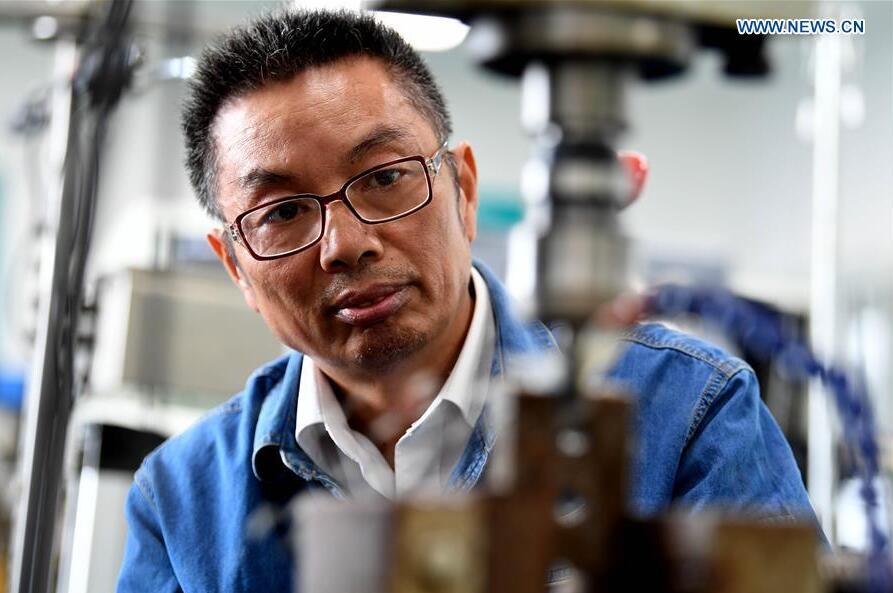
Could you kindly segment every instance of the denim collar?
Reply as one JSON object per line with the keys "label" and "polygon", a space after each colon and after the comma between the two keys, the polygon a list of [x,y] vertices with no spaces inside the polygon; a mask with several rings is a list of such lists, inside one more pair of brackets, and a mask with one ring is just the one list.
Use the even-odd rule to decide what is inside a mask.
{"label": "denim collar", "polygon": [[[267,380],[273,384],[263,400],[256,426],[252,458],[252,466],[256,477],[263,481],[276,481],[285,471],[290,470],[305,480],[318,482],[337,496],[343,497],[343,492],[331,478],[320,471],[310,459],[298,446],[294,437],[298,391],[303,354],[294,351],[266,369]],[[496,328],[496,345],[491,366],[491,375],[495,376],[504,373],[506,356],[535,352],[557,348],[551,333],[539,322],[525,324],[512,313],[511,300],[505,288],[493,272],[485,264],[475,259],[473,264],[488,285]],[[451,477],[449,487],[456,490],[468,490],[477,483],[497,436],[485,405],[465,450]]]}

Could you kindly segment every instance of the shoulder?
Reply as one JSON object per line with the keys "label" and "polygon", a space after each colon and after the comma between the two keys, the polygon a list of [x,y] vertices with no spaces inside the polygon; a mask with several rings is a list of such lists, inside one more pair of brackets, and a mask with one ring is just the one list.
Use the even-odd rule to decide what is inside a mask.
{"label": "shoulder", "polygon": [[244,390],[211,410],[187,430],[167,440],[146,457],[135,476],[135,482],[145,496],[152,502],[158,488],[185,487],[201,487],[200,480],[215,473],[208,470],[214,467],[226,473],[250,470],[254,438],[258,418],[265,398],[282,379],[289,356],[284,356],[258,369],[248,378]]}
{"label": "shoulder", "polygon": [[736,377],[754,373],[745,361],[702,339],[669,328],[659,324],[643,324],[629,330],[621,337],[622,350],[610,377],[631,391],[633,395],[647,402],[659,397],[671,397],[675,403],[707,404]]}
{"label": "shoulder", "polygon": [[212,410],[188,430],[168,440],[147,457],[136,474],[126,507],[129,529],[126,557],[121,579],[129,584],[120,590],[204,590],[237,590],[233,583],[241,583],[246,571],[274,563],[286,571],[269,571],[264,575],[280,582],[288,571],[284,549],[268,538],[249,540],[246,527],[253,511],[268,501],[267,492],[254,474],[251,462],[258,422],[264,402],[284,379],[288,357],[256,370],[241,393]]}
{"label": "shoulder", "polygon": [[698,364],[711,371],[729,377],[743,370],[750,370],[749,365],[739,358],[731,355],[717,346],[699,338],[677,331],[656,323],[637,325],[623,334],[621,340],[630,346],[629,352],[633,358],[647,358],[662,357],[668,360],[678,361],[684,359],[694,364]]}
{"label": "shoulder", "polygon": [[741,359],[706,341],[659,324],[644,324],[631,329],[622,336],[621,343],[625,346],[609,378],[632,395],[637,403],[641,431],[649,433],[659,427],[662,440],[672,438],[676,447],[685,446],[714,407],[728,397],[745,398],[756,402],[760,399],[757,384],[752,368]]}
{"label": "shoulder", "polygon": [[[638,444],[633,489],[636,509],[645,515],[665,509],[678,494],[680,467],[685,464],[686,452],[721,406],[728,393],[738,390],[739,377],[753,373],[746,363],[708,342],[658,324],[646,324],[631,329],[620,339],[623,349],[609,378],[632,397],[636,405],[636,440]],[[758,392],[734,394],[739,397],[758,399]]]}

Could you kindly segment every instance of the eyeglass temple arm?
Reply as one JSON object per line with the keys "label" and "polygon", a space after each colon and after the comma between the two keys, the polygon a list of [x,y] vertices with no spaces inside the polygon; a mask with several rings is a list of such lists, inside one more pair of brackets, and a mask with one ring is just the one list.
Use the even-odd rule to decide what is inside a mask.
{"label": "eyeglass temple arm", "polygon": [[436,152],[430,157],[426,159],[426,164],[433,177],[437,174],[443,163],[445,153],[448,145],[448,141],[445,141]]}
{"label": "eyeglass temple arm", "polygon": [[228,225],[225,230],[229,235],[232,241],[235,243],[241,244],[242,242],[241,237],[236,227],[237,226],[234,221]]}

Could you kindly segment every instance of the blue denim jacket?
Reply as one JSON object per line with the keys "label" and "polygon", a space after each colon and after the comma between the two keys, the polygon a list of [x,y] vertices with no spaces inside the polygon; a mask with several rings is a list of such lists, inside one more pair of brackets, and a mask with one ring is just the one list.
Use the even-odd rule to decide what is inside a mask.
{"label": "blue denim jacket", "polygon": [[[170,440],[147,457],[135,477],[126,505],[129,532],[117,592],[286,592],[292,590],[292,561],[283,533],[252,534],[248,526],[253,512],[264,504],[282,505],[298,492],[321,487],[341,497],[338,486],[317,468],[295,443],[295,419],[302,354],[294,352],[253,373],[243,392],[213,411],[190,430]],[[630,506],[637,514],[652,515],[674,504],[694,509],[715,505],[758,513],[765,518],[814,517],[790,448],[761,400],[755,375],[745,363],[708,344],[657,325],[644,325],[631,330],[624,339],[628,346],[610,375],[637,399],[637,454],[631,478]],[[541,324],[523,325],[512,315],[505,290],[488,268],[475,263],[489,286],[497,329],[497,345],[492,371],[500,373],[507,355],[555,347],[550,334]],[[468,489],[477,484],[496,439],[483,414],[452,477],[452,488]]]}

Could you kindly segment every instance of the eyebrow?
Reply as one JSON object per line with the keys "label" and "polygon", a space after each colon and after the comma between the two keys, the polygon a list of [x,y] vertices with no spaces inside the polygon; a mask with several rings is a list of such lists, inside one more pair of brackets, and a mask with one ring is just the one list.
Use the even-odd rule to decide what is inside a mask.
{"label": "eyebrow", "polygon": [[239,177],[239,186],[244,190],[251,191],[270,186],[291,183],[296,180],[293,176],[274,172],[261,167],[255,167],[247,173]]}
{"label": "eyebrow", "polygon": [[382,126],[375,129],[356,145],[351,149],[347,156],[347,162],[354,163],[360,160],[375,148],[384,145],[396,142],[405,142],[412,136],[403,128],[392,126]]}

